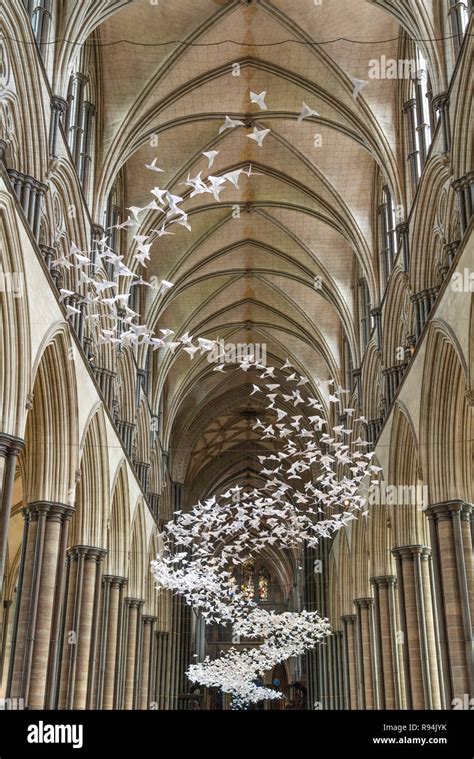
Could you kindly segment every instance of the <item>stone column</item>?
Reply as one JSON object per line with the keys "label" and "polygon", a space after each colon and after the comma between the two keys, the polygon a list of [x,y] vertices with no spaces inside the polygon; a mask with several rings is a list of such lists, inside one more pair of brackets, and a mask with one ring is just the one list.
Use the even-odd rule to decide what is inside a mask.
{"label": "stone column", "polygon": [[118,638],[122,589],[127,583],[127,578],[106,575],[103,579],[104,587],[108,588],[107,595],[108,599],[107,605],[104,609],[102,626],[103,630],[103,645],[100,656],[98,695],[98,707],[107,710],[113,709],[115,704],[117,667],[119,654],[119,636]]}
{"label": "stone column", "polygon": [[86,709],[88,692],[91,653],[94,654],[92,635],[98,603],[96,595],[97,583],[97,574],[100,578],[100,563],[106,552],[99,548],[80,545],[69,550],[69,557],[71,568],[69,579],[68,599],[66,619],[72,626],[65,631],[67,636],[64,643],[60,701],[61,707],[69,709]]}
{"label": "stone column", "polygon": [[163,710],[169,707],[169,699],[167,682],[168,674],[168,654],[169,634],[166,632],[158,632],[157,655],[156,662],[157,668],[156,681],[155,700],[158,709]]}
{"label": "stone column", "polygon": [[124,600],[128,609],[127,632],[127,642],[125,654],[124,685],[124,695],[123,708],[130,711],[134,706],[135,680],[135,671],[137,664],[137,646],[139,639],[140,609],[144,602],[139,599],[128,598]]}
{"label": "stone column", "polygon": [[371,310],[371,314],[374,319],[375,325],[376,347],[377,351],[381,351],[382,341],[382,311],[380,307],[376,307]]}
{"label": "stone column", "polygon": [[66,599],[65,594],[67,586],[68,567],[67,562],[67,549],[69,529],[69,523],[73,513],[66,513],[63,518],[64,522],[61,534],[58,554],[59,556],[57,570],[54,609],[52,624],[47,688],[48,696],[47,706],[51,709],[57,709],[61,653],[61,649],[64,636],[63,625]]}
{"label": "stone column", "polygon": [[91,160],[92,162],[91,153],[92,122],[96,110],[94,105],[88,101],[84,101],[82,106],[81,121],[81,129],[82,129],[80,150],[79,154],[78,173],[84,192],[86,192],[89,175]]}
{"label": "stone column", "polygon": [[27,544],[24,556],[24,568],[18,618],[16,647],[12,673],[11,696],[25,699],[26,704],[33,709],[42,709],[45,705],[48,664],[55,599],[55,589],[58,570],[58,561],[63,561],[63,557],[59,556],[62,529],[67,529],[68,520],[73,510],[71,506],[52,502],[37,502],[26,507],[25,511],[28,518],[28,527],[26,531]]}
{"label": "stone column", "polygon": [[419,178],[418,156],[419,154],[416,143],[416,98],[412,98],[405,102],[403,108],[408,124],[409,146],[409,151],[408,158],[411,166],[412,184],[413,191],[415,191]]}
{"label": "stone column", "polygon": [[416,545],[396,548],[392,551],[397,561],[403,633],[404,634],[403,647],[407,696],[407,708],[426,709],[439,708],[440,700],[440,687],[437,658],[435,648],[431,591],[429,580],[428,565],[424,569],[422,563],[430,556],[430,549],[424,546]]}
{"label": "stone column", "polygon": [[397,642],[397,627],[393,596],[396,580],[396,576],[381,576],[370,578],[375,590],[375,612],[376,632],[378,639],[380,670],[379,680],[380,684],[381,704],[382,709],[401,709],[398,653]]}
{"label": "stone column", "polygon": [[68,128],[68,142],[75,165],[78,166],[80,155],[80,151],[82,138],[81,117],[84,92],[85,86],[88,80],[86,76],[77,71],[73,76],[72,81],[72,98]]}
{"label": "stone column", "polygon": [[447,694],[447,707],[450,707],[449,697],[462,699],[465,693],[473,694],[474,690],[473,658],[473,642],[471,608],[473,575],[472,545],[469,527],[472,507],[459,499],[429,506],[425,512],[430,522],[431,535],[435,545],[439,563],[438,573],[434,572],[437,585],[437,595],[440,600],[440,613],[443,618],[446,632],[450,687]]}
{"label": "stone column", "polygon": [[372,608],[374,604],[374,599],[370,597],[357,599],[353,600],[357,610],[357,626],[359,645],[359,652],[360,670],[363,675],[359,682],[363,690],[361,707],[370,710],[376,708],[376,685],[374,669],[374,655],[372,635]]}
{"label": "stone column", "polygon": [[153,628],[156,617],[150,616],[142,616],[143,632],[142,661],[141,672],[140,695],[140,709],[145,710],[149,709],[150,700],[151,659],[152,650]]}
{"label": "stone column", "polygon": [[451,149],[451,133],[449,115],[449,96],[446,92],[433,97],[433,107],[438,112],[441,123],[441,126],[443,138],[443,153],[449,153]]}
{"label": "stone column", "polygon": [[51,159],[58,159],[57,150],[57,142],[59,127],[66,112],[67,108],[67,102],[62,98],[58,96],[53,96],[51,102],[51,117],[49,141],[49,154]]}
{"label": "stone column", "polygon": [[341,617],[344,627],[345,652],[347,676],[346,681],[346,709],[355,710],[359,709],[358,700],[358,677],[356,657],[355,625],[356,615],[346,615]]}
{"label": "stone column", "polygon": [[94,605],[92,621],[90,653],[88,671],[88,683],[86,704],[85,709],[95,708],[95,703],[97,690],[96,686],[97,682],[100,652],[100,637],[102,617],[101,613],[102,609],[102,563],[107,554],[106,549],[97,549],[96,556],[96,565],[94,596]]}
{"label": "stone column", "polygon": [[6,569],[6,558],[8,546],[8,537],[10,516],[11,512],[13,489],[16,469],[17,457],[24,447],[24,440],[0,433],[0,455],[4,459],[3,474],[1,485],[0,512],[0,599],[3,595],[3,588],[4,576]]}
{"label": "stone column", "polygon": [[396,232],[402,251],[403,271],[408,273],[410,264],[409,234],[409,226],[408,222],[402,222],[396,226]]}
{"label": "stone column", "polygon": [[474,201],[473,197],[474,193],[474,172],[469,172],[469,173],[458,179],[451,184],[456,193],[460,217],[461,234],[463,235],[468,228],[473,211]]}
{"label": "stone column", "polygon": [[4,666],[6,653],[6,649],[8,633],[8,628],[9,622],[10,610],[12,603],[12,599],[8,599],[3,601],[3,609],[2,632],[2,636],[0,656],[0,684],[2,683],[3,679]]}
{"label": "stone column", "polygon": [[331,708],[337,710],[343,708],[341,702],[343,698],[342,673],[342,665],[340,653],[340,644],[342,635],[342,631],[334,631],[329,639],[331,643],[330,670],[331,675],[330,680],[332,687],[332,693]]}

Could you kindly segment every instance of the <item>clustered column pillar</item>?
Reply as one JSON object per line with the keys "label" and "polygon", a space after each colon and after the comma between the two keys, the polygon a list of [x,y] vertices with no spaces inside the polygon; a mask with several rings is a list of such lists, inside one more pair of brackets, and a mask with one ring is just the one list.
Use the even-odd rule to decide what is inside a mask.
{"label": "clustered column pillar", "polygon": [[356,645],[355,627],[356,615],[346,615],[341,618],[344,627],[343,631],[344,641],[345,670],[347,674],[345,681],[345,697],[346,709],[355,710],[359,709],[358,692],[357,684],[359,674],[357,670]]}
{"label": "clustered column pillar", "polygon": [[169,658],[168,654],[169,634],[163,631],[159,631],[155,633],[156,641],[156,656],[155,663],[156,667],[155,680],[155,687],[153,700],[156,709],[161,710],[166,709],[169,705],[169,700],[167,692],[167,671]]}
{"label": "clustered column pillar", "polygon": [[97,708],[108,710],[114,709],[115,704],[118,670],[117,666],[120,647],[119,633],[121,616],[123,588],[127,585],[127,579],[122,577],[107,575],[103,577],[101,634],[97,691]]}
{"label": "clustered column pillar", "polygon": [[150,679],[152,658],[153,630],[156,617],[147,615],[142,617],[143,632],[142,637],[142,654],[141,671],[140,696],[139,709],[146,710],[150,708],[150,688],[151,684]]}
{"label": "clustered column pillar", "polygon": [[93,630],[96,624],[96,617],[98,609],[98,576],[100,582],[101,564],[106,552],[99,548],[81,545],[71,548],[67,555],[70,565],[66,612],[66,627],[64,636],[60,693],[60,708],[73,709],[85,709],[92,684],[91,660],[95,659]]}
{"label": "clustered column pillar", "polygon": [[373,597],[365,598],[355,599],[354,604],[356,607],[356,638],[359,676],[358,680],[359,684],[359,708],[371,710],[377,707],[377,700],[376,677],[374,669],[374,651],[373,628],[372,614],[374,602]]}
{"label": "clustered column pillar", "polygon": [[20,569],[21,585],[19,589],[18,617],[15,626],[16,633],[15,647],[12,653],[12,664],[7,688],[9,696],[24,699],[26,705],[33,709],[45,708],[47,677],[53,626],[53,616],[56,605],[62,603],[62,598],[58,597],[57,587],[61,587],[60,577],[64,566],[64,556],[60,554],[60,546],[66,542],[68,525],[73,509],[70,505],[48,502],[37,502],[27,506],[25,510],[25,530],[24,534],[25,548]]}
{"label": "clustered column pillar", "polygon": [[23,450],[25,444],[23,440],[2,433],[0,436],[0,457],[3,461],[0,496],[0,598],[3,598],[3,588],[4,576],[6,569],[6,558],[8,542],[8,533],[12,502],[13,488],[18,454]]}
{"label": "clustered column pillar", "polygon": [[62,122],[67,109],[67,102],[62,98],[58,96],[53,96],[51,102],[51,118],[49,140],[49,154],[52,159],[58,159],[57,148],[57,143],[60,125]]}
{"label": "clustered column pillar", "polygon": [[464,698],[464,694],[474,694],[472,608],[474,588],[473,552],[471,526],[472,506],[459,500],[430,505],[425,512],[429,520],[431,540],[435,552],[436,564],[434,573],[436,592],[439,603],[439,612],[442,617],[441,628],[444,624],[447,644],[444,652],[446,656],[449,682],[446,687],[447,709],[451,705],[449,699]]}
{"label": "clustered column pillar", "polygon": [[429,564],[430,550],[427,546],[416,545],[395,548],[392,552],[396,556],[402,623],[402,645],[407,701],[407,709],[436,709],[441,707],[441,699],[438,660],[434,635],[434,620],[429,573]]}
{"label": "clustered column pillar", "polygon": [[397,633],[397,626],[395,597],[396,577],[389,575],[376,577],[371,579],[375,592],[375,624],[379,653],[379,679],[380,709],[402,709]]}
{"label": "clustered column pillar", "polygon": [[123,709],[128,710],[133,709],[135,705],[136,681],[136,669],[138,665],[137,656],[137,651],[140,644],[140,633],[141,611],[144,601],[140,599],[126,598],[125,603],[128,610],[127,619],[127,632],[124,667],[124,688]]}

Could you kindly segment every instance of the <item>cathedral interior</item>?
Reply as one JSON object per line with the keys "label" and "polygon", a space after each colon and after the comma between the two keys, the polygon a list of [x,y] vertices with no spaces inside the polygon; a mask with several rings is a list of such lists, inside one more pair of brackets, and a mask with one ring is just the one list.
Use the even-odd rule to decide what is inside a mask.
{"label": "cathedral interior", "polygon": [[[292,430],[318,437],[305,404],[289,407],[295,392],[309,391],[326,427],[363,440],[373,468],[373,492],[364,511],[312,546],[303,539],[288,545],[273,536],[233,568],[234,584],[255,609],[276,614],[318,612],[332,630],[323,642],[273,664],[258,682],[278,695],[246,706],[253,710],[449,710],[474,697],[473,433],[474,429],[474,277],[471,0],[21,0],[8,0],[0,9],[0,696],[34,710],[230,710],[233,694],[188,678],[188,667],[260,645],[258,638],[235,635],[230,625],[211,620],[171,587],[158,587],[152,563],[164,550],[168,524],[226,492],[251,494],[266,486],[261,460],[275,454],[273,390],[294,370],[302,385],[285,397],[278,419],[294,413]],[[309,488],[319,474],[308,466],[297,478]],[[344,387],[344,405],[330,392]]]}

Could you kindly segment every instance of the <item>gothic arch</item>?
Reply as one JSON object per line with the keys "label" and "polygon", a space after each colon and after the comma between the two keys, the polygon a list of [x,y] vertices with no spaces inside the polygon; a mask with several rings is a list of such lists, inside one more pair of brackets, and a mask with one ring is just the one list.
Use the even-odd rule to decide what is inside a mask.
{"label": "gothic arch", "polygon": [[141,498],[137,504],[131,530],[131,536],[129,566],[128,576],[129,580],[128,595],[133,598],[146,599],[146,592],[147,578],[151,573],[151,569],[148,561],[149,557],[146,542],[146,532],[143,501]]}
{"label": "gothic arch", "polygon": [[11,200],[2,194],[0,196],[0,247],[2,254],[2,267],[4,272],[17,273],[17,286],[10,289],[5,287],[0,299],[2,326],[0,333],[0,415],[3,421],[3,431],[17,437],[22,437],[24,428],[26,412],[25,406],[27,394],[30,390],[31,362],[30,321],[26,293],[26,275],[21,254],[21,246],[18,231],[12,212]]}
{"label": "gothic arch", "polygon": [[422,396],[420,442],[425,461],[423,465],[429,487],[430,503],[460,498],[471,504],[474,496],[472,479],[473,459],[474,417],[466,396],[467,386],[467,368],[465,358],[455,337],[447,326],[437,320],[431,325],[428,337],[423,379],[423,385],[426,389]]}
{"label": "gothic arch", "polygon": [[25,435],[26,444],[25,455],[27,476],[26,481],[26,503],[44,500],[70,505],[74,499],[75,481],[79,458],[79,446],[77,422],[77,399],[76,380],[71,351],[70,337],[66,325],[62,323],[53,326],[45,336],[36,357],[33,372],[34,381],[32,407],[28,414]]}
{"label": "gothic arch", "polygon": [[85,429],[81,446],[80,481],[77,489],[76,510],[73,520],[75,529],[71,528],[71,533],[75,535],[72,543],[92,546],[102,548],[106,547],[106,528],[109,511],[110,486],[108,473],[109,469],[107,450],[107,440],[103,407],[98,407],[92,411]]}
{"label": "gothic arch", "polygon": [[[423,488],[423,474],[419,451],[419,446],[414,426],[408,411],[402,402],[396,401],[391,431],[390,448],[397,451],[397,455],[391,457],[389,463],[388,484],[396,489],[400,486],[407,486],[416,490],[410,491],[397,491],[397,495],[392,491],[387,493],[387,500],[396,501],[388,509],[392,527],[394,546],[417,545],[426,545],[428,541],[426,523],[422,511],[424,507],[429,505],[421,500],[424,491],[416,488]],[[405,503],[404,498],[408,499],[410,493],[414,496],[415,504]]]}
{"label": "gothic arch", "polygon": [[123,577],[128,577],[129,552],[130,548],[130,521],[129,490],[126,464],[123,459],[116,473],[112,489],[110,516],[107,523],[107,574]]}

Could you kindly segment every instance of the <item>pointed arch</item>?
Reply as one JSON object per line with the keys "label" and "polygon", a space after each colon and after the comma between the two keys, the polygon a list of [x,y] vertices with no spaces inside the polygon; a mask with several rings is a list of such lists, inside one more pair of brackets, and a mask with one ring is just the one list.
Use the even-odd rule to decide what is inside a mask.
{"label": "pointed arch", "polygon": [[76,475],[79,459],[78,421],[76,380],[68,326],[62,323],[52,327],[44,338],[36,357],[33,373],[34,377],[32,409],[28,414],[25,435],[26,445],[24,453],[26,464],[26,503],[44,500],[67,504],[73,503]]}
{"label": "pointed arch", "polygon": [[461,347],[449,327],[437,319],[430,325],[423,377],[423,385],[426,389],[422,396],[420,440],[421,449],[424,454],[423,468],[426,472],[426,480],[429,484],[430,504],[453,499],[463,499],[469,503],[474,499],[474,487],[472,475],[474,461],[474,421],[473,406],[468,403],[467,367]]}
{"label": "pointed arch", "polygon": [[104,413],[103,407],[99,406],[93,410],[86,426],[81,447],[81,459],[80,464],[81,478],[77,489],[76,506],[71,533],[74,537],[72,543],[79,545],[87,545],[102,548],[106,547],[106,528],[110,507],[109,499],[110,495],[109,470]]}
{"label": "pointed arch", "polygon": [[107,574],[123,577],[127,577],[129,560],[130,540],[130,523],[129,490],[126,464],[124,459],[118,469],[112,491],[112,495],[110,515],[107,525]]}
{"label": "pointed arch", "polygon": [[146,541],[146,532],[143,501],[140,497],[136,507],[132,526],[128,578],[129,576],[129,585],[128,592],[130,597],[142,599],[146,599],[146,579],[150,573],[149,558]]}

